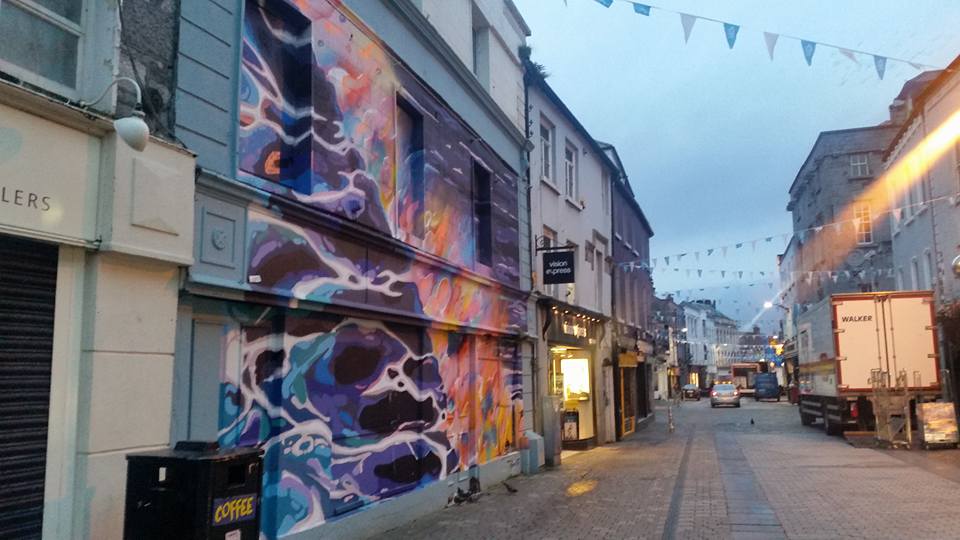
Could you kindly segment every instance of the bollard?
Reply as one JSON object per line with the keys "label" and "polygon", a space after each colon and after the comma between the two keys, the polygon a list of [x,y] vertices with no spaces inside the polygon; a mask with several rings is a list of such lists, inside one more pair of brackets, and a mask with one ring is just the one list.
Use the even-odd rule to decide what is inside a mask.
{"label": "bollard", "polygon": [[669,433],[673,434],[675,429],[674,420],[672,406],[668,406],[667,412],[668,414],[668,429]]}

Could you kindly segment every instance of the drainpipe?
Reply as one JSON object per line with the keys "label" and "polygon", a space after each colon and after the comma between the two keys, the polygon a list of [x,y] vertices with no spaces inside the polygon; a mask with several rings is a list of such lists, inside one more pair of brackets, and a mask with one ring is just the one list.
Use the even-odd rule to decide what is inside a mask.
{"label": "drainpipe", "polygon": [[[524,175],[526,180],[526,206],[525,211],[527,216],[528,242],[527,251],[531,254],[529,271],[530,289],[527,299],[528,307],[535,290],[535,284],[534,275],[537,262],[532,224],[532,207],[531,203],[532,185],[529,160],[527,156],[529,152],[526,147],[521,150],[521,161],[525,167]],[[532,405],[533,416],[531,423],[533,430],[537,433],[539,405],[541,398],[538,386],[539,373],[538,350],[538,340],[536,336],[530,337],[528,328],[528,339],[532,345],[531,364],[531,379],[533,400]],[[531,139],[530,121],[529,84],[527,78],[528,63],[524,61],[522,65],[524,70],[523,80],[524,104],[524,133],[528,144]],[[535,304],[534,311],[535,332],[538,326],[536,322],[539,308]],[[542,425],[538,433],[542,434],[543,430]]]}

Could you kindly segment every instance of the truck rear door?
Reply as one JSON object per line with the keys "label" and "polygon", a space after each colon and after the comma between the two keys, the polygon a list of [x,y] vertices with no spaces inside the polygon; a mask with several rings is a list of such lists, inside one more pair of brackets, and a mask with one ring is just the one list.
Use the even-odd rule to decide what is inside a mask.
{"label": "truck rear door", "polygon": [[917,292],[913,293],[891,294],[883,304],[883,324],[886,329],[887,345],[891,374],[904,370],[907,372],[907,382],[910,387],[915,386],[915,374],[919,377],[920,387],[928,387],[938,384],[938,361],[936,357],[936,339],[933,328],[932,313],[932,295],[927,292]]}
{"label": "truck rear door", "polygon": [[839,295],[834,297],[833,304],[836,348],[839,361],[837,385],[843,390],[853,390],[868,391],[872,389],[870,379],[873,368],[888,371],[882,328],[883,307],[879,297],[873,296],[849,297]]}

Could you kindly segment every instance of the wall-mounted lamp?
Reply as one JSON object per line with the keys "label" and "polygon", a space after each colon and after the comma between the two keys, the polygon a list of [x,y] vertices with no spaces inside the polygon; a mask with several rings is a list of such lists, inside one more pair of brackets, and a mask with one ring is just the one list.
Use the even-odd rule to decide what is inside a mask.
{"label": "wall-mounted lamp", "polygon": [[94,105],[104,99],[111,88],[121,82],[129,82],[135,88],[136,100],[131,116],[115,119],[113,125],[119,137],[129,146],[137,151],[142,151],[146,147],[150,133],[149,128],[144,120],[145,116],[142,110],[140,85],[134,80],[127,77],[118,77],[109,84],[99,98],[89,103],[81,102],[80,106],[86,108]]}

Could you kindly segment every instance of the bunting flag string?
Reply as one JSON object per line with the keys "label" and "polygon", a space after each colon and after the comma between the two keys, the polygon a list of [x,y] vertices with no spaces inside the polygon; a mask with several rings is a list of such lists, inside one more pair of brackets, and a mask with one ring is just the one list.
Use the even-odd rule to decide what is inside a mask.
{"label": "bunting flag string", "polygon": [[[779,39],[784,38],[792,39],[800,42],[804,59],[807,65],[811,67],[817,47],[827,47],[835,50],[853,62],[859,65],[858,55],[868,56],[873,58],[877,76],[882,80],[885,74],[887,62],[892,61],[906,64],[915,69],[921,71],[927,69],[939,69],[938,67],[911,60],[883,55],[824,42],[785,34],[763,31],[764,40],[771,62],[774,58],[774,51]],[[688,43],[696,22],[700,19],[721,24],[724,30],[724,34],[729,48],[733,49],[742,25],[735,24],[708,17],[678,11],[648,4],[640,3],[630,0],[619,0],[631,4],[634,12],[644,16],[649,16],[652,9],[679,15],[684,34],[684,43]],[[612,6],[614,0],[593,0],[597,3],[607,8]]]}
{"label": "bunting flag string", "polygon": [[[782,233],[775,235],[749,239],[721,246],[713,247],[694,252],[699,263],[699,253],[703,251],[708,259],[718,251],[725,259],[730,248],[738,250],[748,243],[755,249],[759,242],[771,243],[776,236],[780,236],[784,244],[788,243],[792,235],[797,237],[801,244],[805,244],[811,235],[821,234],[826,230],[835,234],[840,234],[845,226],[851,226],[855,232],[861,224],[861,218],[852,218],[854,219],[831,222],[804,229],[799,229],[791,233]],[[902,220],[905,210],[910,209],[920,209],[930,204],[945,201],[951,205],[955,205],[960,194],[941,196],[875,213],[873,219],[875,221],[888,213],[898,221]],[[658,259],[662,259],[666,266],[670,266],[670,259],[680,260],[689,253],[687,252],[665,256],[661,256],[652,259],[652,266],[656,266]]]}

